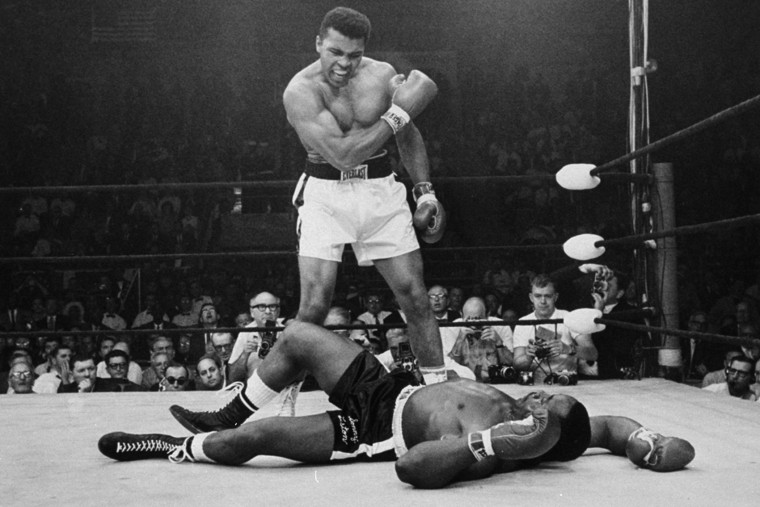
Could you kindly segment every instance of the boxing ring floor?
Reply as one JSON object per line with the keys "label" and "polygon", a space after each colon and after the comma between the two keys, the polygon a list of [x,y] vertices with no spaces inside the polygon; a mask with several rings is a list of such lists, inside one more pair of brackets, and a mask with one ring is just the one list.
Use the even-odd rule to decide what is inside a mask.
{"label": "boxing ring floor", "polygon": [[[170,415],[167,408],[174,403],[200,409],[218,408],[221,399],[211,392],[161,393],[112,393],[0,396],[0,505],[193,505],[371,505],[532,505],[637,506],[718,505],[730,498],[731,505],[756,505],[760,470],[760,405],[704,392],[696,388],[659,379],[636,381],[587,381],[573,387],[551,386],[544,390],[569,393],[581,400],[592,415],[612,414],[629,416],[656,431],[689,439],[696,449],[696,458],[685,471],[659,473],[638,469],[625,458],[612,456],[599,449],[591,449],[575,462],[547,464],[535,469],[493,476],[481,481],[458,483],[441,490],[416,490],[396,479],[393,462],[309,466],[274,457],[259,457],[240,467],[184,463],[174,465],[165,460],[115,462],[101,455],[96,447],[100,435],[112,431],[182,435],[188,434]],[[297,412],[302,415],[321,412],[331,406],[322,392],[305,392],[298,397]],[[516,398],[537,388],[526,386],[496,386]],[[272,415],[267,407],[253,417]]]}

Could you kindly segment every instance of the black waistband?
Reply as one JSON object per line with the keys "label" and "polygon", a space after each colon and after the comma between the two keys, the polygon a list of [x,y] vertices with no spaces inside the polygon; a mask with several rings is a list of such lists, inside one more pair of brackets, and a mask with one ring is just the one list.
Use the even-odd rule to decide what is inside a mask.
{"label": "black waistband", "polygon": [[[304,172],[309,176],[320,179],[341,181],[341,171],[327,163],[316,163],[306,160]],[[385,153],[377,157],[372,158],[364,162],[361,166],[367,165],[367,179],[383,178],[393,173],[388,155]]]}

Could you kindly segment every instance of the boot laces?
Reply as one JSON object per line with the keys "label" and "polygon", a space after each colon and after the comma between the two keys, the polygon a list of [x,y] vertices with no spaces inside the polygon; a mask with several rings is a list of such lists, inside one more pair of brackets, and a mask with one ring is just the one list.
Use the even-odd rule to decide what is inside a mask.
{"label": "boot laces", "polygon": [[180,463],[186,460],[192,462],[196,461],[190,456],[190,454],[187,449],[189,445],[189,438],[186,438],[181,445],[176,446],[174,450],[168,454],[168,458],[171,463],[176,464]]}

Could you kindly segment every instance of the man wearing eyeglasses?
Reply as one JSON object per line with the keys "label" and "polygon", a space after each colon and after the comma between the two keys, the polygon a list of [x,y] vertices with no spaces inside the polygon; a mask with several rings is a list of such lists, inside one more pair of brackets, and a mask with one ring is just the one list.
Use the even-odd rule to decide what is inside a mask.
{"label": "man wearing eyeglasses", "polygon": [[118,349],[114,349],[106,355],[105,360],[106,366],[106,370],[112,380],[112,383],[118,385],[119,389],[123,391],[138,391],[143,390],[141,386],[131,381],[127,378],[130,362],[130,357],[125,351]]}
{"label": "man wearing eyeglasses", "polygon": [[745,400],[754,401],[758,401],[758,395],[751,387],[755,380],[755,361],[744,355],[740,355],[733,358],[725,370],[726,376],[726,381],[722,383],[712,384],[702,388],[704,390],[720,394],[733,396]]}
{"label": "man wearing eyeglasses", "polygon": [[33,393],[32,387],[34,380],[34,375],[28,363],[24,362],[18,362],[11,367],[8,376],[8,394],[26,394]]}
{"label": "man wearing eyeglasses", "polygon": [[449,309],[449,302],[447,289],[439,285],[434,285],[429,289],[427,293],[430,305],[436,320],[440,322],[452,322],[459,317],[455,312]]}
{"label": "man wearing eyeglasses", "polygon": [[[244,381],[258,366],[261,361],[266,355],[276,339],[277,335],[275,331],[268,332],[251,331],[247,332],[240,332],[235,343],[229,358],[230,372],[229,382]],[[249,309],[252,320],[246,327],[251,328],[260,328],[283,325],[283,321],[280,317],[280,299],[269,292],[262,292],[255,295],[249,302]]]}
{"label": "man wearing eyeglasses", "polygon": [[[365,309],[367,310],[356,318],[366,324],[372,325],[375,324],[383,324],[385,319],[392,313],[383,309],[383,300],[379,293],[375,292],[368,292],[365,301]],[[370,337],[379,338],[385,333],[381,331],[374,329],[369,330]]]}
{"label": "man wearing eyeglasses", "polygon": [[192,382],[189,376],[188,369],[182,365],[174,365],[166,367],[166,375],[161,381],[158,386],[158,391],[178,391],[195,390]]}
{"label": "man wearing eyeglasses", "polygon": [[[236,340],[229,360],[228,374],[226,385],[235,382],[246,382],[266,356],[271,348],[277,340],[278,332],[274,331],[256,331],[240,332]],[[260,292],[250,299],[249,304],[250,314],[253,320],[245,328],[264,328],[284,325],[284,320],[280,316],[281,307],[280,298],[268,292]],[[302,380],[291,385],[280,393],[277,403],[281,407],[278,415],[289,416],[295,415],[295,401],[301,386]]]}
{"label": "man wearing eyeglasses", "polygon": [[71,371],[73,378],[72,382],[60,386],[57,392],[62,393],[120,392],[125,391],[142,391],[142,387],[118,375],[126,375],[128,361],[129,357],[122,350],[115,350],[107,354],[106,364],[109,374],[117,376],[108,378],[100,378],[96,376],[96,367],[92,357],[76,356],[71,357]]}

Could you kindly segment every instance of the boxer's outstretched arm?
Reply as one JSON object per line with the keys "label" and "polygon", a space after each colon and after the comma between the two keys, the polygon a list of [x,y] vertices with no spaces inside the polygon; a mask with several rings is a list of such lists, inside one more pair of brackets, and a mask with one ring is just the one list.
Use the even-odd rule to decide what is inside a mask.
{"label": "boxer's outstretched arm", "polygon": [[344,132],[331,112],[324,107],[322,100],[308,85],[291,83],[284,92],[283,100],[288,120],[295,130],[304,144],[318,153],[333,166],[343,171],[352,169],[380,150],[393,134],[391,127],[383,120],[379,119],[369,127],[353,128]]}
{"label": "boxer's outstretched arm", "polygon": [[627,417],[606,415],[604,416],[594,416],[590,418],[591,430],[591,439],[588,447],[599,447],[609,450],[612,454],[620,456],[626,456],[625,448],[629,436],[636,430],[643,425]]}
{"label": "boxer's outstretched arm", "polygon": [[483,478],[492,474],[499,463],[499,459],[495,457],[489,457],[478,462],[469,448],[466,437],[448,439],[423,442],[414,446],[396,462],[395,469],[400,480],[418,488],[431,489],[441,488],[458,480],[469,480]]}

